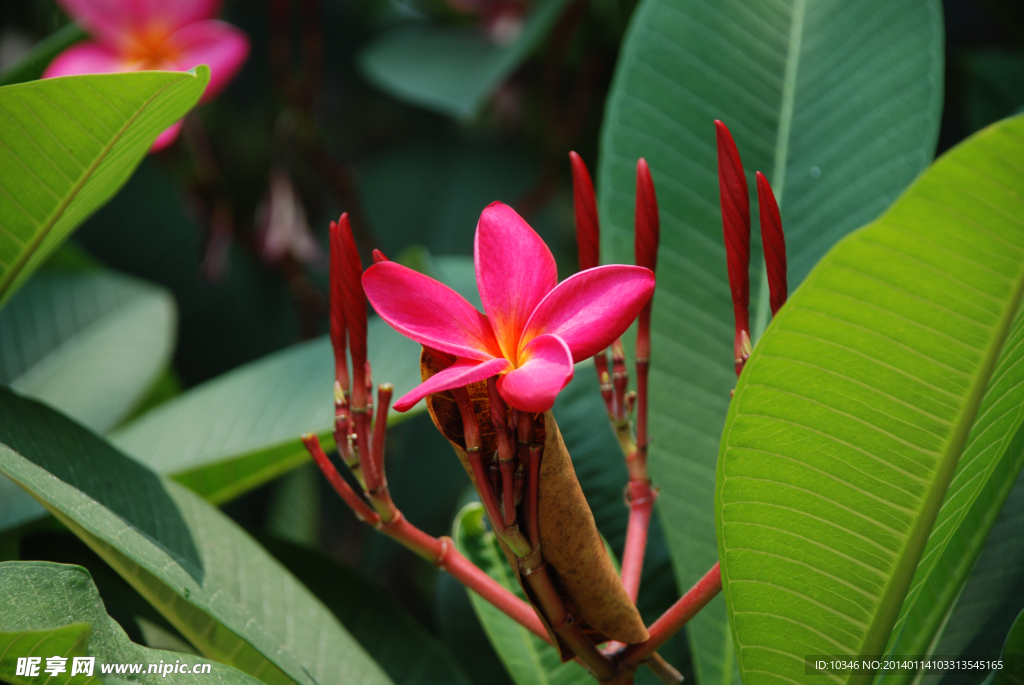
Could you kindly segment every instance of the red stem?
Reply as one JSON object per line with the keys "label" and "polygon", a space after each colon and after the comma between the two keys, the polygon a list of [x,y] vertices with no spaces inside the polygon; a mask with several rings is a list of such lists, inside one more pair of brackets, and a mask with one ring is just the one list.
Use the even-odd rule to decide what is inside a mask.
{"label": "red stem", "polygon": [[721,591],[722,587],[719,562],[716,564],[681,598],[647,629],[650,637],[644,642],[627,646],[621,654],[622,661],[629,665],[637,665],[648,659]]}
{"label": "red stem", "polygon": [[386,485],[386,479],[384,472],[384,451],[386,434],[387,416],[393,393],[393,384],[385,383],[378,386],[378,410],[376,423],[374,427],[374,432],[372,448],[372,459],[374,464],[375,474],[379,479],[379,485]]}
{"label": "red stem", "polygon": [[451,538],[434,538],[410,523],[397,511],[390,522],[382,525],[379,516],[352,489],[331,464],[321,447],[317,435],[307,434],[302,437],[304,444],[333,487],[359,518],[369,523],[405,546],[449,573],[463,584],[534,634],[546,641],[550,639],[540,620],[531,606],[513,594],[463,556],[456,548]]}
{"label": "red stem", "polygon": [[628,487],[630,510],[625,546],[622,559],[622,582],[631,600],[635,603],[637,599],[644,562],[649,526],[656,494],[647,481],[630,481]]}
{"label": "red stem", "polygon": [[448,572],[460,582],[541,639],[550,643],[550,639],[535,611],[531,606],[514,595],[467,559],[456,548],[450,538],[441,538],[448,544],[448,549],[437,565]]}
{"label": "red stem", "polygon": [[301,438],[305,446],[334,489],[359,518],[374,526],[380,522],[380,517],[348,484],[342,477],[328,459],[321,446],[318,437],[314,434],[305,434]]}

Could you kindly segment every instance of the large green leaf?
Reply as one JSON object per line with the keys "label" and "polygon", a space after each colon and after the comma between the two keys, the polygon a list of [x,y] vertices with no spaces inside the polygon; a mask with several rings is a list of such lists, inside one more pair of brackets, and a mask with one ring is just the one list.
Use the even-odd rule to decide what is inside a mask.
{"label": "large green leaf", "polygon": [[[962,457],[952,480],[894,630],[888,651],[898,654],[915,655],[927,653],[935,635],[946,619],[980,554],[987,537],[1024,466],[1024,358],[1024,316],[1019,315],[1011,331],[980,408]],[[913,675],[901,672],[886,682],[908,682]],[[1020,533],[1018,544],[1024,543],[1024,533]],[[1006,563],[1000,563],[1003,570],[1010,571]],[[935,652],[941,654],[958,652]]]}
{"label": "large green leaf", "polygon": [[[180,673],[148,674],[149,664],[187,664],[189,668],[201,664],[211,664],[211,671],[203,675],[202,680],[225,685],[259,685],[260,681],[233,668],[188,654],[150,649],[131,642],[121,627],[106,613],[103,602],[88,572],[82,567],[42,562],[0,562],[0,590],[5,600],[0,607],[0,676],[22,685],[38,682],[38,678],[27,677],[22,680],[14,677],[17,657],[34,656],[42,657],[41,667],[45,668],[47,656],[67,657],[66,672],[46,680],[49,684],[68,683],[79,685],[109,680],[101,674],[105,664],[116,674],[116,665],[143,665],[142,673],[133,675],[132,681],[147,684],[165,682],[173,683],[196,682],[193,675]],[[95,658],[92,678],[80,674],[70,678],[74,656]]]}
{"label": "large green leaf", "polygon": [[[333,356],[327,336],[273,354],[207,382],[158,407],[116,431],[111,438],[115,444],[159,472],[169,474],[212,502],[223,502],[272,479],[310,460],[298,437],[307,432],[317,432],[328,442],[333,418]],[[382,320],[373,316],[369,323],[369,355],[375,381],[394,383],[396,399],[420,383],[419,346],[392,329]],[[461,257],[439,257],[432,260],[436,276],[472,301],[478,300],[471,260]],[[405,414],[391,413],[388,420],[392,424],[425,410],[422,402]]]}
{"label": "large green leaf", "polygon": [[0,306],[69,234],[123,185],[157,136],[182,116],[199,100],[209,79],[209,68],[199,65],[195,73],[154,71],[118,74],[73,76],[0,87],[0,223],[3,239],[0,243]]}
{"label": "large green leaf", "polygon": [[227,663],[268,683],[313,685],[324,682],[388,685],[389,679],[317,599],[228,517],[182,486],[161,477],[120,452],[95,435],[43,405],[0,388],[0,470],[25,489],[117,571],[206,657]]}
{"label": "large green leaf", "polygon": [[[470,592],[470,598],[479,619],[516,685],[588,685],[594,681],[586,670],[574,661],[562,663],[558,651],[531,633],[474,593]],[[483,507],[478,503],[470,503],[455,518],[452,535],[458,550],[498,582],[525,601],[525,596],[498,544],[495,535],[488,530]]]}
{"label": "large green leaf", "polygon": [[[733,323],[719,205],[714,119],[722,119],[732,129],[753,190],[753,171],[765,172],[779,199],[786,233],[791,291],[836,240],[878,216],[933,157],[942,104],[943,32],[939,0],[866,0],[861,2],[789,0],[641,0],[628,28],[607,105],[600,149],[599,196],[607,261],[632,263],[635,163],[644,156],[652,169],[661,210],[660,282],[654,301],[650,390],[651,474],[658,488],[679,587],[688,588],[717,561],[713,515],[714,474],[721,432],[734,382]],[[735,679],[724,601],[716,600],[691,623],[690,639],[701,683],[728,683]],[[770,319],[755,198],[751,280],[755,341]]]}
{"label": "large green leaf", "polygon": [[[941,158],[880,218],[831,250],[786,305],[757,347],[738,384],[722,440],[715,500],[723,580],[743,677],[747,685],[782,678],[802,679],[806,654],[882,654],[935,524],[946,519],[940,511],[994,371],[1012,367],[1019,348],[1006,347],[1007,357],[999,361],[1024,289],[1024,178],[1019,160],[1024,153],[1024,116],[985,129]],[[988,470],[1017,428],[992,416],[980,416],[979,425],[978,471]],[[860,683],[871,676],[854,673],[847,680]],[[996,377],[990,395],[1003,394]],[[969,508],[974,500],[965,496],[961,506]]]}
{"label": "large green leaf", "polygon": [[520,35],[508,45],[496,45],[476,27],[430,24],[420,21],[399,26],[387,32],[366,48],[360,55],[360,66],[365,76],[376,85],[397,98],[462,119],[473,118],[493,93],[550,32],[568,0],[545,0],[536,6],[524,22]]}
{"label": "large green leaf", "polygon": [[31,279],[0,313],[0,382],[23,394],[39,399],[100,434],[108,431],[129,414],[170,360],[176,331],[175,301],[166,290],[110,271],[45,270]]}
{"label": "large green leaf", "polygon": [[[211,501],[221,503],[274,478],[310,460],[298,437],[306,432],[316,432],[328,437],[333,420],[333,357],[327,336],[280,351],[209,381],[161,405],[118,430],[111,436],[114,443],[158,472],[168,474]],[[394,383],[397,398],[420,382],[418,345],[397,333],[381,320],[374,317],[369,326],[370,358],[375,381]],[[407,415],[391,413],[392,422]]]}
{"label": "large green leaf", "polygon": [[[1024,609],[1024,474],[1022,472],[993,526],[949,617],[932,652],[938,655],[996,655],[1017,614]],[[938,682],[939,678],[927,679],[923,682]],[[946,554],[955,548],[955,543],[951,543]]]}
{"label": "large green leaf", "polygon": [[380,588],[368,582],[352,570],[342,567],[320,553],[293,544],[271,540],[266,543],[267,548],[330,608],[345,627],[390,676],[396,685],[470,685],[470,681],[443,645]]}
{"label": "large green leaf", "polygon": [[[165,290],[109,271],[49,270],[37,273],[0,313],[0,383],[47,403],[94,430],[103,434],[125,417],[140,400],[169,359],[174,343],[176,318],[173,300]],[[45,514],[45,510],[6,478],[0,475],[0,531]]]}

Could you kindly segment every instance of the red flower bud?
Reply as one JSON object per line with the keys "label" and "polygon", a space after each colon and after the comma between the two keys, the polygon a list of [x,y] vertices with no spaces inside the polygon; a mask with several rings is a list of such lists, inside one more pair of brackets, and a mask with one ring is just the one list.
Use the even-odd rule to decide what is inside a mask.
{"label": "red flower bud", "polygon": [[337,242],[339,242],[345,318],[353,369],[352,380],[352,408],[366,407],[366,386],[367,332],[367,312],[366,299],[361,280],[363,269],[347,214],[346,212],[332,228],[332,232],[337,234]]}
{"label": "red flower bud", "polygon": [[769,183],[761,172],[755,172],[759,203],[760,221],[770,298],[771,311],[774,316],[786,301],[788,292],[786,251],[784,234],[777,202]]}
{"label": "red flower bud", "polygon": [[330,337],[333,349],[335,362],[335,380],[342,393],[347,393],[349,389],[349,382],[346,352],[346,323],[344,310],[345,306],[343,271],[343,251],[340,227],[336,222],[331,222],[329,231],[330,245],[329,289],[330,311]]}
{"label": "red flower bud", "polygon": [[373,260],[374,264],[380,263],[385,261],[389,261],[385,254],[379,249],[374,249],[372,253]]}
{"label": "red flower bud", "polygon": [[[655,188],[648,164],[642,157],[637,164],[637,180],[635,204],[635,256],[636,264],[654,271],[656,267],[660,235],[660,221]],[[641,311],[639,318],[636,354],[638,360],[648,360],[650,355],[650,320],[653,294]]]}
{"label": "red flower bud", "polygon": [[636,264],[650,269],[654,271],[656,267],[660,235],[660,220],[655,188],[647,162],[642,157],[637,164],[637,179],[635,213],[635,250]]}
{"label": "red flower bud", "polygon": [[600,263],[599,240],[599,226],[595,195],[592,180],[585,164],[580,156],[574,152],[570,152],[573,180],[575,219],[580,270],[597,267]]}
{"label": "red flower bud", "polygon": [[734,346],[737,374],[741,370],[745,359],[745,349],[749,349],[749,295],[750,219],[748,187],[739,154],[728,128],[720,121],[716,120],[720,197],[728,272],[734,308],[736,332]]}

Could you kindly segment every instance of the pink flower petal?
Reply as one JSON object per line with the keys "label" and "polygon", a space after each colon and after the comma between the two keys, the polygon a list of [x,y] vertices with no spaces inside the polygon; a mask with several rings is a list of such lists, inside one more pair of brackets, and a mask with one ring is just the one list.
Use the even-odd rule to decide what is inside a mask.
{"label": "pink flower petal", "polygon": [[562,338],[567,344],[576,362],[586,359],[607,347],[627,329],[653,294],[655,283],[654,274],[648,268],[625,265],[606,265],[580,272],[562,282],[544,298],[531,317],[523,336],[523,344],[542,334],[553,334]]}
{"label": "pink flower petal", "polygon": [[157,152],[165,148],[171,144],[177,139],[182,127],[182,121],[179,121],[166,129],[157,137],[150,149],[150,152]]}
{"label": "pink flower petal", "polygon": [[503,372],[511,368],[511,364],[503,358],[498,358],[482,362],[468,359],[459,359],[452,366],[440,371],[425,381],[394,403],[393,407],[396,411],[403,412],[408,410],[420,400],[430,394],[474,383]]}
{"label": "pink flower petal", "polygon": [[477,282],[484,309],[506,358],[514,359],[519,347],[521,335],[531,314],[540,301],[554,288],[557,282],[557,270],[555,261],[549,249],[537,234],[513,209],[496,201],[484,210],[478,223],[474,248]]}
{"label": "pink flower petal", "polygon": [[572,353],[565,341],[555,335],[539,335],[527,344],[520,355],[521,365],[497,380],[497,387],[502,397],[512,406],[523,411],[536,412],[544,412],[552,407],[558,394],[572,378],[574,369]]}
{"label": "pink flower petal", "polygon": [[43,78],[49,78],[72,75],[115,73],[127,70],[124,63],[117,54],[106,47],[93,42],[86,41],[75,45],[61,52],[48,66],[43,74]]}
{"label": "pink flower petal", "polygon": [[420,343],[459,357],[485,361],[502,355],[486,317],[452,289],[426,276],[394,262],[386,261],[371,266],[362,276],[362,283],[367,296],[377,313],[399,332]]}
{"label": "pink flower petal", "polygon": [[220,0],[133,0],[139,6],[148,18],[172,29],[184,27],[192,23],[213,18],[219,14],[221,2]]}
{"label": "pink flower petal", "polygon": [[249,53],[249,41],[245,33],[231,25],[217,20],[196,21],[175,33],[167,40],[182,53],[176,61],[179,69],[187,71],[200,64],[209,65],[211,72],[210,81],[202,97],[204,103],[217,95],[233,78],[244,63]]}
{"label": "pink flower petal", "polygon": [[135,42],[135,36],[142,34],[167,36],[190,23],[215,16],[219,10],[220,0],[57,0],[62,8],[77,22],[108,47],[121,50]]}

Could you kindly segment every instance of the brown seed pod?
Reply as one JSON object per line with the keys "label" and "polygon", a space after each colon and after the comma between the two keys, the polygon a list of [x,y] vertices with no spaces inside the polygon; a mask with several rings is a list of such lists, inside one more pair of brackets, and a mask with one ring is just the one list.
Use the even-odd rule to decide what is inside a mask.
{"label": "brown seed pod", "polygon": [[[548,412],[534,416],[535,439],[545,445],[540,469],[539,508],[541,547],[553,579],[571,612],[581,623],[584,631],[596,643],[613,640],[629,644],[646,641],[648,632],[636,608],[629,598],[609,557],[575,473],[572,462],[552,413]],[[471,479],[476,485],[466,452],[461,418],[453,397],[447,391],[426,397],[428,411],[436,426],[450,442]],[[486,455],[495,449],[495,435],[490,417],[486,382],[469,385],[469,392],[481,431],[482,451]],[[426,353],[421,358],[421,375],[425,381],[439,369]],[[502,549],[518,579],[519,574],[515,556],[502,543]],[[572,659],[573,653],[560,643],[563,660]],[[538,612],[554,642],[555,636],[543,615]]]}

